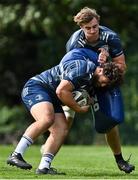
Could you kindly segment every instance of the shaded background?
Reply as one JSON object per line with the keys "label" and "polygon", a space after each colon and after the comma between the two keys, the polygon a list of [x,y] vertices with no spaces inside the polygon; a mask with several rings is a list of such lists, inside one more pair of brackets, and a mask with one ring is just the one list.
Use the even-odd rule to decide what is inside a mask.
{"label": "shaded background", "polygon": [[[99,0],[40,0],[42,1],[34,0],[0,0],[0,79],[0,143],[15,143],[26,128],[32,121],[32,119],[22,104],[20,96],[21,89],[27,80],[34,75],[57,64],[65,53],[65,45],[68,39],[73,32],[79,28],[76,25],[73,21],[73,17],[79,10],[85,6],[88,6],[96,9],[101,18],[100,24],[108,27],[114,30],[120,35],[126,56],[126,60],[128,68],[126,75],[125,83],[122,88],[124,98],[125,110],[125,122],[120,127],[120,131],[122,144],[138,144],[138,77],[138,14],[138,4],[136,0],[104,0],[104,2]],[[68,144],[98,144],[103,143],[103,135],[99,135],[95,132],[90,112],[86,115],[77,115],[70,133],[65,143]],[[44,138],[40,138],[37,142],[38,143],[42,142]]]}

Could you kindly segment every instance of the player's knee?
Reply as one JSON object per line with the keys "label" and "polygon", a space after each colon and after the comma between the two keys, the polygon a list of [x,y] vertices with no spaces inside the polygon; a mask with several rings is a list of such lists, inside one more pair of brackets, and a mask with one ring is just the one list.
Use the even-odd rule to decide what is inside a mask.
{"label": "player's knee", "polygon": [[43,130],[47,130],[54,122],[54,117],[53,116],[49,117],[43,116],[39,121],[39,122],[41,125]]}

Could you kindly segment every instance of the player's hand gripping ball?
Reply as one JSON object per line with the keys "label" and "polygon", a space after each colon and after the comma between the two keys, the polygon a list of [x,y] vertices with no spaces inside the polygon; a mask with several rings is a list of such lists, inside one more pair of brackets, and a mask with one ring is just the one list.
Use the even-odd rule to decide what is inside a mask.
{"label": "player's hand gripping ball", "polygon": [[73,96],[75,100],[80,106],[84,106],[92,104],[92,100],[89,95],[87,91],[83,89],[78,89],[80,90],[76,90],[72,92],[73,94]]}

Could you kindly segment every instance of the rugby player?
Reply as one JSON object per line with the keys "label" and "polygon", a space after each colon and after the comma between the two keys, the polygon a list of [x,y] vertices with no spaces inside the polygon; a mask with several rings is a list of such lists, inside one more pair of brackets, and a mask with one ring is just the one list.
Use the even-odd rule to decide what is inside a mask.
{"label": "rugby player", "polygon": [[119,68],[113,63],[106,63],[100,67],[95,65],[98,59],[98,55],[93,51],[89,49],[85,48],[78,48],[72,50],[66,54],[58,65],[35,76],[29,79],[25,85],[22,92],[22,99],[26,107],[27,107],[35,121],[28,127],[14,150],[7,160],[8,164],[24,169],[31,169],[32,165],[26,162],[23,158],[24,153],[28,148],[40,135],[49,130],[50,134],[47,140],[49,146],[44,152],[41,159],[40,163],[36,171],[37,174],[58,174],[54,169],[50,168],[50,163],[54,156],[57,152],[63,143],[68,132],[68,124],[61,105],[66,105],[72,109],[76,112],[80,113],[84,113],[88,111],[90,105],[82,106],[82,107],[73,99],[72,91],[82,88],[89,89],[90,85],[97,88],[100,87],[111,86],[121,82],[122,78],[121,72]]}

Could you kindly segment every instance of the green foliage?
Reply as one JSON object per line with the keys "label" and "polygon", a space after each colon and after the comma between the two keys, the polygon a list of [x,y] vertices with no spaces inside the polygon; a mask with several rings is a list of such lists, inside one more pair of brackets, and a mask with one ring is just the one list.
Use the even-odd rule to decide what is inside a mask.
{"label": "green foliage", "polygon": [[[137,51],[136,53],[134,48],[133,52],[129,53],[127,57],[127,60],[128,68],[126,73],[125,82],[122,89],[124,99],[125,111],[125,122],[121,127],[121,132],[122,142],[125,144],[137,144],[138,131],[138,120],[137,122],[138,116],[138,90],[137,67],[136,65],[137,63],[138,56]],[[130,132],[128,134],[130,135],[126,136],[126,132]]]}
{"label": "green foliage", "polygon": [[10,108],[6,106],[2,106],[0,110],[0,118],[1,116],[0,125],[0,137],[3,138],[3,142],[1,138],[1,143],[11,143],[18,139],[19,137],[24,131],[28,124],[30,124],[29,118],[26,114],[23,107],[17,106]]}

